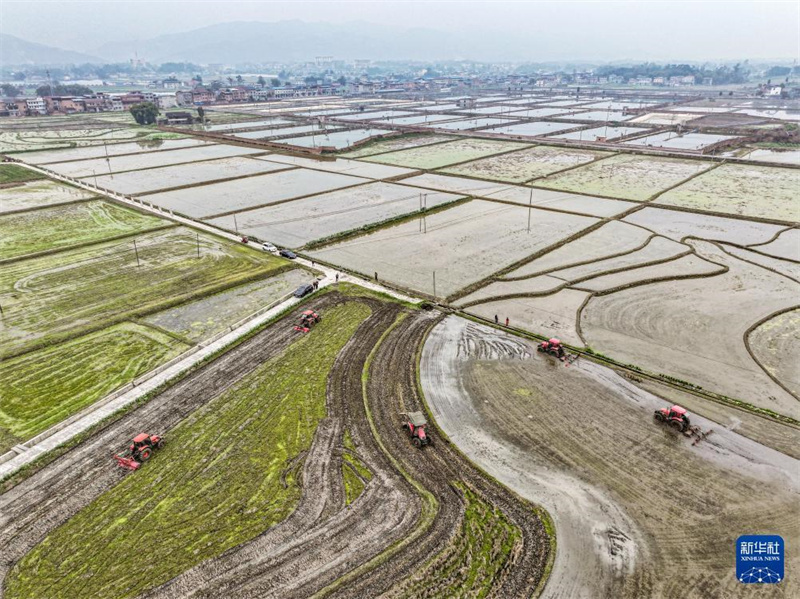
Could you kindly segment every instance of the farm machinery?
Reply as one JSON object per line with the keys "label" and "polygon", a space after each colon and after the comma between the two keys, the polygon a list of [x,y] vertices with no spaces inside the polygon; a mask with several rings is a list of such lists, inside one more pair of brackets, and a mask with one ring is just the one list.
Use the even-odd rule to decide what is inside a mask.
{"label": "farm machinery", "polygon": [[667,408],[663,408],[655,410],[654,417],[657,422],[666,424],[673,428],[685,436],[694,438],[693,445],[696,445],[714,431],[713,430],[703,431],[699,426],[691,424],[686,408],[676,405]]}
{"label": "farm machinery", "polygon": [[538,344],[537,351],[551,355],[563,362],[568,366],[578,358],[579,354],[568,355],[561,341],[557,338],[552,338]]}
{"label": "farm machinery", "polygon": [[313,310],[305,310],[301,315],[300,319],[297,325],[296,324],[293,330],[306,333],[309,332],[312,327],[321,320],[321,316]]}
{"label": "farm machinery", "polygon": [[415,447],[420,448],[423,446],[432,444],[432,439],[427,433],[427,421],[423,412],[410,412],[404,414],[403,428],[407,431]]}
{"label": "farm machinery", "polygon": [[146,433],[141,433],[135,436],[127,450],[123,453],[114,455],[114,458],[119,466],[123,468],[135,471],[146,461],[151,457],[154,451],[163,447],[163,438],[158,435],[150,435]]}

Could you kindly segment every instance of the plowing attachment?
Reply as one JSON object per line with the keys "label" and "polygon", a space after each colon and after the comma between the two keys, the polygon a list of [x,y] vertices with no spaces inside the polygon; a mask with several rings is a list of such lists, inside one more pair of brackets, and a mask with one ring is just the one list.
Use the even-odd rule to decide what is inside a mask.
{"label": "plowing attachment", "polygon": [[710,429],[704,432],[699,426],[691,424],[686,408],[677,405],[674,405],[669,408],[665,408],[659,409],[654,412],[654,417],[657,422],[668,424],[669,426],[687,437],[693,438],[692,445],[696,445],[714,431]]}
{"label": "plowing attachment", "polygon": [[295,331],[307,333],[317,323],[321,320],[321,316],[313,310],[307,310],[302,313],[299,323],[294,328]]}
{"label": "plowing attachment", "polygon": [[146,433],[139,433],[132,441],[127,450],[119,454],[113,456],[119,466],[126,469],[134,471],[141,467],[142,463],[149,459],[154,451],[163,447],[163,438],[157,435],[149,435]]}

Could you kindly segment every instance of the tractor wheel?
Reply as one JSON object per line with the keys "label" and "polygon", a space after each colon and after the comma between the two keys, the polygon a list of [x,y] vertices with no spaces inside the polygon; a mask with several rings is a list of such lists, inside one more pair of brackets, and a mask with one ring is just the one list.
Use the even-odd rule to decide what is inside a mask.
{"label": "tractor wheel", "polygon": [[674,420],[670,422],[670,425],[678,431],[683,433],[684,427],[684,426],[682,422],[675,420]]}
{"label": "tractor wheel", "polygon": [[414,437],[413,439],[413,443],[417,448],[421,448],[422,444],[421,440],[417,437]]}
{"label": "tractor wheel", "polygon": [[139,461],[144,461],[148,460],[151,456],[152,452],[151,448],[146,447],[139,452]]}
{"label": "tractor wheel", "polygon": [[164,443],[163,439],[159,439],[159,441],[155,444],[155,448],[158,449],[164,448],[163,447]]}
{"label": "tractor wheel", "polygon": [[664,416],[660,411],[656,411],[654,414],[655,419],[660,422],[663,422],[664,420]]}

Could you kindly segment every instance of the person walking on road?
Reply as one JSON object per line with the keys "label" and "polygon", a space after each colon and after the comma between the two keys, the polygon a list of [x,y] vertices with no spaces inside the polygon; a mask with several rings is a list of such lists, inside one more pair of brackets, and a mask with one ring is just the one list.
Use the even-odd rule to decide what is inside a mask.
{"label": "person walking on road", "polygon": [[337,272],[335,276],[335,280],[338,285],[339,279],[339,273]]}
{"label": "person walking on road", "polygon": [[495,314],[494,319],[495,324],[498,324],[499,323],[498,316],[499,315]]}
{"label": "person walking on road", "polygon": [[510,318],[506,317],[505,322],[505,326],[508,327],[509,325],[509,319]]}

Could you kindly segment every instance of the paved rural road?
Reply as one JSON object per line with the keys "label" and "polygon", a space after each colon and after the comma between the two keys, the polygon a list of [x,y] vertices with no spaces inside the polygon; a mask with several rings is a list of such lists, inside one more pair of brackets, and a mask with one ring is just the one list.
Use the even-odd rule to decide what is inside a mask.
{"label": "paved rural road", "polygon": [[[423,390],[437,424],[464,453],[487,472],[523,496],[547,509],[554,521],[557,532],[557,553],[550,579],[542,595],[545,599],[611,597],[622,579],[640,578],[638,566],[650,564],[659,549],[647,541],[647,536],[606,490],[588,483],[578,473],[591,464],[563,464],[526,449],[512,431],[498,430],[484,413],[493,409],[483,397],[472,397],[464,385],[464,367],[470,360],[536,360],[534,344],[491,328],[451,315],[431,331],[423,351],[420,374]],[[792,493],[800,492],[800,462],[757,443],[704,418],[693,417],[693,422],[714,431],[712,437],[694,447],[690,450],[721,469],[763,480]],[[648,424],[653,410],[666,405],[663,400],[636,387],[609,369],[586,360],[580,360],[570,366],[569,375],[590,378],[640,411]],[[639,584],[648,585],[646,573]],[[546,396],[559,390],[543,390]],[[564,434],[569,434],[570,426],[564,425]],[[527,418],[537,418],[535,411]],[[524,421],[516,425],[524,428]]]}

